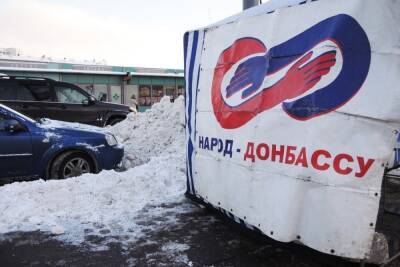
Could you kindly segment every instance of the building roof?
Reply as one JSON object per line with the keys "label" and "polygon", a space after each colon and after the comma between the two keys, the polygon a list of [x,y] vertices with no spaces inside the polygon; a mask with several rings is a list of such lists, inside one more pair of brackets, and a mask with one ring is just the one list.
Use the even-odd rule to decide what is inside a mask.
{"label": "building roof", "polygon": [[95,63],[91,64],[79,62],[55,61],[48,58],[33,58],[14,56],[0,55],[0,71],[16,71],[35,72],[58,73],[93,74],[104,75],[116,75],[120,76],[129,74],[139,76],[151,76],[174,77],[184,77],[184,72],[180,69],[147,68],[139,67],[134,67],[114,66]]}

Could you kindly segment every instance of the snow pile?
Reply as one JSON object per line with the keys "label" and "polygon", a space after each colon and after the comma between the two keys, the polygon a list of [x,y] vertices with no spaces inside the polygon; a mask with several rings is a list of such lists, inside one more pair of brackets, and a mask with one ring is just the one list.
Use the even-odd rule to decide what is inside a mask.
{"label": "snow pile", "polygon": [[[138,218],[143,218],[143,211],[149,216],[162,216],[163,211],[158,207],[162,204],[180,202],[185,189],[184,125],[183,127],[184,109],[183,99],[179,98],[174,104],[164,99],[158,104],[154,105],[150,111],[134,116],[110,129],[125,144],[126,156],[126,166],[137,166],[124,172],[104,171],[99,174],[87,174],[73,179],[14,183],[0,187],[0,233],[5,233],[13,231],[29,231],[38,230],[51,232],[61,239],[74,243],[80,243],[86,241],[88,234],[105,236],[103,245],[117,237],[123,237],[124,241],[133,242],[151,228],[155,226],[150,223],[143,224]],[[173,215],[169,220],[174,221]]]}
{"label": "snow pile", "polygon": [[165,153],[169,154],[182,153],[184,146],[184,100],[182,96],[175,100],[174,104],[171,104],[168,97],[163,97],[159,103],[153,105],[152,108],[144,113],[132,114],[128,115],[127,119],[109,129],[125,147],[125,156],[123,162],[124,167],[128,168],[140,165],[150,160],[153,157]]}

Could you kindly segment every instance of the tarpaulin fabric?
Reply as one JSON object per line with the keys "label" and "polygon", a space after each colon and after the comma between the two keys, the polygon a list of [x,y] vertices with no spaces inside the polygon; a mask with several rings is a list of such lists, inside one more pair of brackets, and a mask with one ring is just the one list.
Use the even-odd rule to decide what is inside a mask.
{"label": "tarpaulin fabric", "polygon": [[393,157],[393,150],[400,127],[400,91],[397,87],[400,74],[399,40],[400,2],[387,0],[321,0],[272,10],[268,3],[257,8],[257,13],[231,19],[205,28],[186,33],[184,39],[185,54],[187,155],[188,193],[226,211],[274,239],[285,242],[297,241],[322,252],[357,259],[369,258],[379,205],[383,172]]}

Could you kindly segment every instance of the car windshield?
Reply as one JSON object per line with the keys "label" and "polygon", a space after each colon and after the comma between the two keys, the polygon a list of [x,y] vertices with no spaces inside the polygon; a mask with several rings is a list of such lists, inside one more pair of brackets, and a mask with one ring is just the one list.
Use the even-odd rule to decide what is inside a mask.
{"label": "car windshield", "polygon": [[8,110],[8,111],[13,113],[22,118],[30,122],[35,123],[36,121],[29,117],[27,117],[27,116],[12,109],[4,105],[0,104],[0,108],[2,108]]}
{"label": "car windshield", "polygon": [[59,102],[63,103],[76,104],[81,104],[88,100],[88,97],[81,92],[74,88],[69,87],[64,85],[58,85],[56,86],[55,87],[55,91]]}

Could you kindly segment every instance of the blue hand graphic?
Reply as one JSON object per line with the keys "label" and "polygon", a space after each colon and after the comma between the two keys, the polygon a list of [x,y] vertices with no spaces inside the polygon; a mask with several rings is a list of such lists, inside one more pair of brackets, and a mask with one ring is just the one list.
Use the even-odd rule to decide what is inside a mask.
{"label": "blue hand graphic", "polygon": [[261,85],[267,73],[268,65],[268,60],[267,55],[263,56],[258,56],[247,59],[246,61],[240,64],[236,70],[234,75],[229,84],[226,90],[226,96],[227,98],[240,91],[243,90],[242,97],[246,97],[256,91]]}

